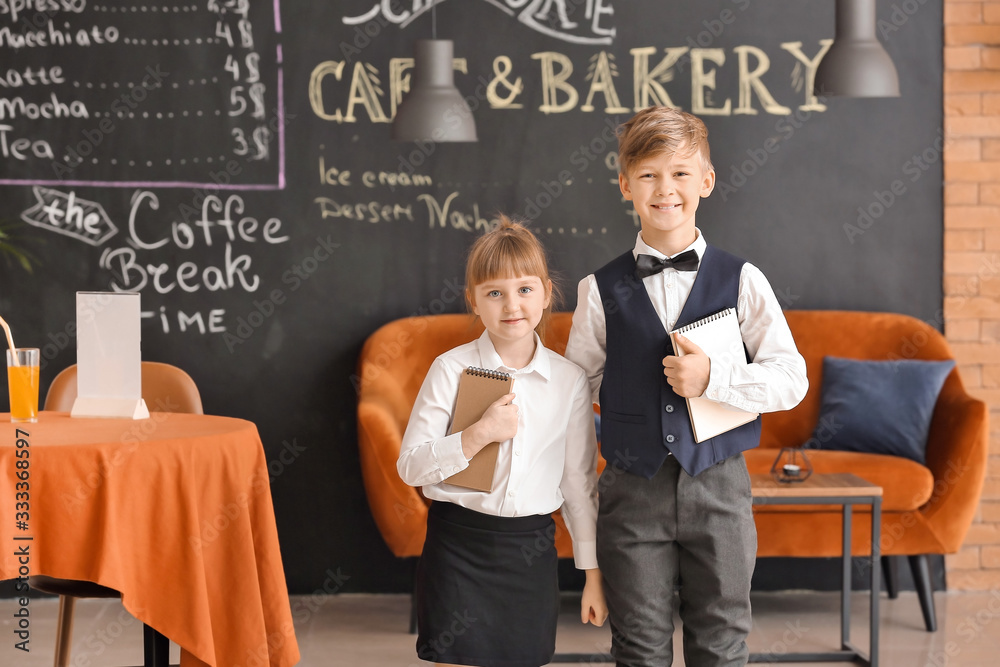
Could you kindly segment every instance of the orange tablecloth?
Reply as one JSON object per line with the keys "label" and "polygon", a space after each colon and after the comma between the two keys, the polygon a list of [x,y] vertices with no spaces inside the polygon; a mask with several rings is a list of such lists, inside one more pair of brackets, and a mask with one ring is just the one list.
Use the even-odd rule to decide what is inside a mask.
{"label": "orange tablecloth", "polygon": [[[157,413],[145,420],[71,419],[67,414],[42,412],[37,424],[11,424],[8,415],[0,416],[0,580],[18,577],[17,547],[29,546],[30,573],[95,582],[120,591],[128,611],[181,646],[181,667],[288,667],[299,660],[274,519],[266,461],[256,426],[249,421],[215,416]],[[30,505],[27,531],[16,524],[16,427],[28,432]]]}

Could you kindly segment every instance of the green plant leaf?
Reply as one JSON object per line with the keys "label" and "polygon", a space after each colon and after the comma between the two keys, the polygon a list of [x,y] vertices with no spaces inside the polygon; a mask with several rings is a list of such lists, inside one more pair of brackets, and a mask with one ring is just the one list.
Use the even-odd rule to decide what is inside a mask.
{"label": "green plant leaf", "polygon": [[[23,235],[16,233],[24,224],[7,220],[0,222],[0,251],[9,267],[12,260],[18,264],[29,274],[33,274],[34,265],[39,263],[37,257],[23,247]],[[36,238],[31,238],[30,242],[42,242]]]}

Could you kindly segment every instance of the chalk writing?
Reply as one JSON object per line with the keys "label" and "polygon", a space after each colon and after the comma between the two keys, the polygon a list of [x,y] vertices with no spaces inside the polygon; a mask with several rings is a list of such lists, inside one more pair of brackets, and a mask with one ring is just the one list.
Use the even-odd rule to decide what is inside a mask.
{"label": "chalk writing", "polygon": [[[512,82],[506,78],[513,70],[511,59],[507,56],[499,56],[494,59],[494,79],[487,84],[487,98],[493,108],[522,108],[523,104],[513,102],[523,91],[522,77],[518,77]],[[498,91],[498,86],[503,86],[508,95],[502,96]]]}
{"label": "chalk writing", "polygon": [[42,159],[53,159],[54,155],[50,144],[43,139],[33,139],[9,135],[14,129],[12,125],[0,124],[0,157],[5,159],[10,158],[21,161],[26,161],[32,157]]}
{"label": "chalk writing", "polygon": [[21,70],[15,69],[9,69],[5,72],[0,72],[0,88],[17,88],[25,86],[60,84],[65,83],[61,66],[35,68],[26,67]]}
{"label": "chalk writing", "polygon": [[21,218],[29,224],[73,237],[95,246],[100,245],[116,234],[118,230],[100,204],[77,197],[75,192],[64,193],[57,190],[40,187],[32,188],[38,203],[22,213]]}
{"label": "chalk writing", "polygon": [[[171,242],[178,248],[183,250],[192,249],[199,241],[207,247],[211,247],[216,236],[221,233],[221,240],[229,242],[239,241],[253,243],[262,240],[267,244],[277,244],[287,242],[290,237],[281,234],[282,220],[270,217],[264,224],[258,240],[257,231],[260,224],[256,218],[248,216],[240,217],[245,209],[244,199],[237,195],[229,195],[224,203],[217,195],[204,196],[201,206],[201,217],[193,222],[175,221],[171,223],[171,234],[154,240],[139,231],[139,213],[145,210],[157,211],[160,207],[159,199],[152,191],[138,191],[133,195],[128,224],[128,241],[134,248],[153,250],[164,246]],[[222,215],[217,218],[212,218],[213,213]]]}
{"label": "chalk writing", "polygon": [[81,100],[62,101],[55,92],[51,92],[46,101],[40,103],[26,102],[22,97],[8,98],[0,98],[0,120],[14,119],[20,116],[32,119],[55,119],[73,117],[86,119],[89,115],[85,105]]}
{"label": "chalk writing", "polygon": [[[533,80],[527,78],[528,72],[515,73],[509,56],[496,56],[492,80],[481,76],[476,95],[467,98],[471,108],[479,104],[480,92],[495,109],[519,109],[522,105],[514,102],[531,83],[541,88],[541,103],[536,110],[549,115],[573,111],[621,114],[656,104],[679,107],[671,98],[669,87],[684,87],[691,95],[691,110],[694,114],[723,116],[767,114],[788,116],[792,111],[793,98],[799,98],[798,109],[825,110],[817,101],[811,85],[821,57],[830,48],[831,40],[819,40],[816,53],[811,58],[803,51],[802,42],[783,42],[779,54],[770,54],[755,45],[738,45],[729,49],[680,46],[660,49],[646,46],[631,48],[631,77],[621,76],[622,66],[611,52],[601,51],[591,56],[584,74],[578,74],[571,57],[556,51],[535,52],[529,57],[537,63]],[[321,119],[342,123],[355,123],[363,115],[372,123],[387,123],[392,120],[385,110],[385,97],[393,114],[409,85],[409,75],[404,73],[412,64],[412,58],[390,58],[387,92],[382,89],[380,69],[373,64],[357,60],[349,70],[345,61],[323,61],[314,67],[310,80],[308,97],[314,114]],[[788,89],[773,93],[762,78],[778,64],[787,70]],[[735,90],[718,90],[719,71],[725,67],[735,68]],[[454,59],[455,71],[465,71],[465,59]],[[333,102],[346,88],[346,99],[339,104]],[[504,97],[497,90],[501,84],[509,93]],[[686,63],[684,77],[680,77],[680,62]],[[631,81],[631,99],[625,94]],[[786,104],[778,100],[787,96]]]}
{"label": "chalk writing", "polygon": [[[263,282],[254,268],[251,252],[240,252],[239,246],[263,248],[288,242],[291,238],[284,233],[282,220],[273,216],[264,221],[246,213],[247,204],[240,195],[205,195],[200,201],[200,212],[194,221],[174,220],[167,229],[152,213],[160,210],[160,198],[150,190],[139,190],[133,194],[124,246],[105,248],[98,259],[99,266],[112,274],[106,286],[115,291],[150,291],[158,295],[226,291],[256,292]],[[33,188],[36,204],[22,213],[22,219],[31,225],[71,237],[93,246],[103,245],[119,232],[100,203],[79,197],[76,193],[37,186]],[[142,318],[153,321],[163,331],[218,333],[226,330],[224,308],[210,308],[203,313],[186,310],[168,311],[165,305],[157,310],[143,311]],[[197,247],[222,249],[218,260],[188,261],[183,256]],[[169,251],[171,261],[146,256]]]}
{"label": "chalk writing", "polygon": [[[433,185],[432,176],[401,171],[393,172],[366,170],[360,173],[359,180],[365,187],[372,188],[379,186],[387,186],[391,189],[398,187],[421,187]],[[354,175],[351,170],[343,170],[336,167],[327,165],[325,157],[321,155],[318,159],[319,173],[319,182],[324,185],[350,187],[353,183]]]}
{"label": "chalk writing", "polygon": [[[193,220],[177,219],[165,225],[161,214],[161,201],[157,194],[148,190],[138,190],[133,194],[124,246],[104,249],[98,264],[111,274],[109,289],[150,292],[154,298],[142,300],[144,304],[155,303],[156,296],[222,292],[256,293],[265,282],[255,267],[254,258],[272,246],[287,243],[290,239],[280,218],[273,217],[263,220],[248,213],[246,201],[239,195],[200,194],[195,203],[200,207]],[[208,334],[225,332],[234,324],[226,321],[226,308],[206,306],[196,309],[161,305],[142,312],[142,317],[164,334]],[[219,249],[215,259],[205,259],[204,248]],[[186,259],[196,252],[198,260]]]}
{"label": "chalk writing", "polygon": [[60,12],[73,13],[82,13],[86,7],[86,0],[0,0],[0,17],[7,17],[11,23],[18,23],[19,19],[28,20],[24,12],[45,13],[52,15]]}
{"label": "chalk writing", "polygon": [[87,46],[114,44],[119,40],[120,34],[119,29],[114,26],[107,26],[103,28],[95,25],[87,29],[82,28],[74,31],[68,22],[63,24],[62,30],[50,21],[44,29],[23,31],[19,33],[6,26],[0,28],[0,48],[7,47],[15,49],[34,48],[38,47],[45,48],[68,46]]}
{"label": "chalk writing", "polygon": [[[263,282],[254,268],[251,253],[238,251],[238,246],[255,243],[260,248],[288,242],[289,236],[283,233],[283,222],[277,218],[270,218],[262,223],[255,216],[243,215],[247,206],[241,196],[231,195],[223,199],[216,195],[207,195],[202,202],[200,217],[193,222],[173,221],[169,233],[152,233],[145,226],[161,229],[163,223],[150,219],[149,212],[160,210],[160,200],[152,191],[137,191],[133,196],[125,245],[117,248],[105,247],[98,260],[99,266],[111,274],[107,287],[115,291],[150,291],[157,295],[226,291],[255,292]],[[76,238],[92,245],[101,245],[117,233],[117,228],[108,217],[99,203],[81,199],[73,192],[65,193],[37,186],[34,190],[38,203],[22,216],[29,223]],[[226,330],[225,308],[209,308],[203,311],[184,309],[170,310],[161,305],[158,310],[143,311],[142,317],[152,322],[165,333],[176,332],[218,333]],[[197,246],[222,248],[218,260],[188,261],[182,255]],[[147,258],[148,254],[170,245],[174,248],[171,261]]]}
{"label": "chalk writing", "polygon": [[241,119],[246,123],[243,127],[235,127],[230,130],[233,154],[251,161],[269,161],[272,132],[264,122],[267,107],[266,96],[267,86],[260,79],[260,55],[255,49],[252,23],[249,17],[249,0],[208,0],[207,5],[209,11],[218,15],[214,33],[229,49],[222,67],[232,77],[232,84],[229,90],[229,108],[226,114],[231,118],[238,119],[248,113],[249,117]]}
{"label": "chalk writing", "polygon": [[139,262],[135,250],[127,247],[106,250],[100,257],[100,266],[114,272],[116,276],[110,286],[116,291],[140,291],[150,284],[158,294],[167,294],[177,287],[185,292],[194,293],[204,286],[208,291],[229,290],[239,287],[248,292],[255,292],[260,284],[260,276],[251,272],[252,258],[248,255],[233,256],[232,244],[226,242],[223,266],[213,265],[202,267],[194,262],[186,261],[175,267],[166,262],[145,265]]}
{"label": "chalk writing", "polygon": [[440,203],[433,195],[427,194],[419,195],[417,199],[426,204],[429,217],[429,228],[444,228],[449,226],[453,228],[468,231],[487,231],[495,227],[495,221],[485,219],[481,216],[478,203],[473,202],[471,212],[464,212],[451,206],[460,194],[454,191]]}
{"label": "chalk writing", "polygon": [[340,218],[372,223],[407,221],[414,221],[412,206],[396,204],[384,204],[374,201],[363,203],[351,203],[343,204],[327,197],[316,197],[313,202],[318,205],[322,219],[333,218]]}
{"label": "chalk writing", "polygon": [[[616,33],[615,27],[607,25],[614,11],[611,0],[485,0],[508,16],[516,17],[519,22],[531,29],[567,42],[582,44],[611,44]],[[343,24],[356,25],[376,21],[384,21],[405,28],[417,18],[445,0],[412,0],[411,8],[399,10],[400,0],[380,0],[368,11],[361,15],[342,18]],[[583,4],[583,16],[578,17],[579,6]],[[573,19],[581,17],[583,21]]]}
{"label": "chalk writing", "polygon": [[[200,0],[195,4],[161,6],[126,1],[105,6],[78,0],[0,0],[0,185],[108,186],[121,187],[201,187],[209,184],[207,174],[234,156],[243,162],[241,174],[218,187],[233,190],[263,190],[284,188],[284,110],[281,90],[280,0]],[[81,77],[76,60],[92,62],[93,77]],[[212,48],[194,55],[190,49],[208,46]],[[172,140],[151,142],[148,138],[167,136]]]}
{"label": "chalk writing", "polygon": [[171,324],[173,322],[178,332],[183,333],[192,330],[200,334],[213,333],[222,333],[226,331],[226,326],[224,322],[225,309],[210,309],[204,317],[201,312],[192,312],[179,309],[174,312],[168,311],[165,306],[161,306],[158,311],[142,311],[139,316],[143,319],[149,319],[159,326],[163,333],[170,333],[172,329]]}
{"label": "chalk writing", "polygon": [[[403,223],[423,222],[422,214],[426,214],[426,225],[428,229],[438,229],[447,228],[471,232],[493,229],[498,219],[483,217],[478,202],[473,202],[464,209],[455,204],[461,193],[455,191],[442,198],[426,193],[417,195],[414,202],[405,204],[397,203],[391,204],[374,201],[359,202],[351,201],[339,201],[329,197],[315,197],[314,201],[323,220],[331,219],[375,224],[386,223]],[[417,214],[421,214],[421,220],[417,221]]]}

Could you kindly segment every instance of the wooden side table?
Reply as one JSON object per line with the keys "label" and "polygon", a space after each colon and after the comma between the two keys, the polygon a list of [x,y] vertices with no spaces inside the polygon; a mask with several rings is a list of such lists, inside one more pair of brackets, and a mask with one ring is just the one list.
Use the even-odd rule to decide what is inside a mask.
{"label": "wooden side table", "polygon": [[[789,505],[819,505],[840,504],[843,509],[842,581],[841,594],[841,651],[772,654],[764,653],[751,653],[749,663],[774,662],[855,662],[872,667],[877,667],[879,651],[880,535],[882,488],[852,474],[839,473],[835,474],[814,474],[802,482],[782,483],[765,474],[750,475],[754,505],[776,504]],[[867,655],[850,642],[850,620],[852,513],[853,505],[869,504],[872,512],[871,536],[870,601],[870,647]]]}

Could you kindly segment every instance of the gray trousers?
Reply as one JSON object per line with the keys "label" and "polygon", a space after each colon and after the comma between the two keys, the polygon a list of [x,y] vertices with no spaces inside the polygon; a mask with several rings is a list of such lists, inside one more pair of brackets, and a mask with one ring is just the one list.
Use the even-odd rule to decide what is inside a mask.
{"label": "gray trousers", "polygon": [[668,457],[660,471],[649,481],[608,464],[601,476],[597,542],[598,561],[602,572],[612,634],[612,652],[619,667],[664,667],[673,664],[673,617],[676,585],[680,583],[678,612],[683,626],[683,654],[687,667],[729,667],[746,665],[749,653],[745,640],[751,630],[750,585],[756,558],[757,538],[753,517],[751,487],[743,454],[733,456],[693,477],[683,471],[673,456]]}

